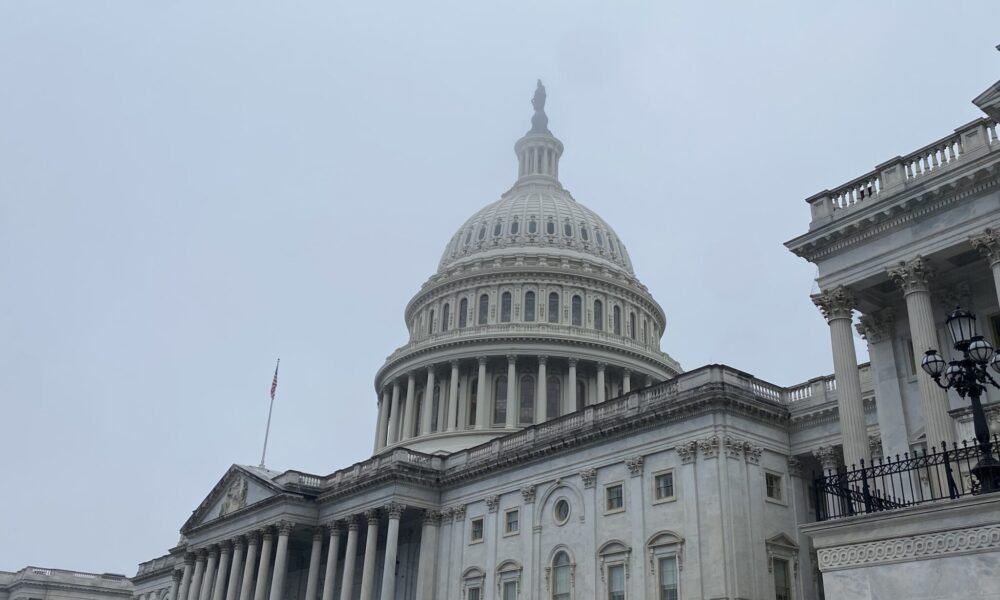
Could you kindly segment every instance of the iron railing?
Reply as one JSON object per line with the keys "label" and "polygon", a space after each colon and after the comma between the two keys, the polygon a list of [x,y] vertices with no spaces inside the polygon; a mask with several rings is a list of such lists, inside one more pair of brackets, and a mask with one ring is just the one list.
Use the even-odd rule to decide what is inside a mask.
{"label": "iron railing", "polygon": [[814,478],[813,488],[817,522],[826,520],[903,508],[937,500],[954,499],[980,493],[980,484],[973,472],[974,467],[982,461],[1000,461],[1000,439],[994,434],[990,451],[986,455],[979,445],[965,441],[960,445],[954,444],[949,448],[943,441],[939,452],[935,446],[929,451],[909,453],[874,461],[867,467],[862,459],[860,468],[840,468]]}

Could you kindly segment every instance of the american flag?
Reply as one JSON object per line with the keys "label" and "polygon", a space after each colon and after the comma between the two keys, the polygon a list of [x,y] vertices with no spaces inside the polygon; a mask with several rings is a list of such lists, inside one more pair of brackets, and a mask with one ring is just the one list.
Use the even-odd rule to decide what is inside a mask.
{"label": "american flag", "polygon": [[277,361],[276,367],[273,378],[270,391],[271,400],[273,401],[275,397],[277,387],[278,379],[278,369],[280,365],[280,357]]}

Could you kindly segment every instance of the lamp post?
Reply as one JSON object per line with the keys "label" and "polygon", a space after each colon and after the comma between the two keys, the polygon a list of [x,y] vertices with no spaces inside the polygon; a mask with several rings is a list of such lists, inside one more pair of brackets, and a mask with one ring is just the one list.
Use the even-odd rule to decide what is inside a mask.
{"label": "lamp post", "polygon": [[947,318],[946,323],[954,344],[954,349],[961,353],[962,359],[947,362],[933,349],[928,349],[921,363],[922,369],[934,379],[935,383],[945,389],[954,389],[962,398],[969,397],[971,404],[975,432],[981,460],[970,470],[980,483],[980,493],[1000,491],[1000,462],[993,458],[989,429],[980,399],[988,384],[1000,389],[1000,385],[988,374],[988,365],[1000,374],[1000,355],[976,330],[975,315],[957,307]]}

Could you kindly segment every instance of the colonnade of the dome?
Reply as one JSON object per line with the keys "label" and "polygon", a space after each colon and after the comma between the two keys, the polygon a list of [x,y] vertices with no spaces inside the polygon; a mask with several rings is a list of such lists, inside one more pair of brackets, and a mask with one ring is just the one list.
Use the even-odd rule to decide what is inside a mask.
{"label": "colonnade of the dome", "polygon": [[628,367],[569,356],[508,354],[504,355],[484,355],[432,364],[411,370],[383,383],[379,397],[375,451],[398,445],[411,445],[418,438],[437,437],[470,432],[497,433],[541,423],[623,394],[635,387],[645,387],[662,380],[662,375],[633,370]]}

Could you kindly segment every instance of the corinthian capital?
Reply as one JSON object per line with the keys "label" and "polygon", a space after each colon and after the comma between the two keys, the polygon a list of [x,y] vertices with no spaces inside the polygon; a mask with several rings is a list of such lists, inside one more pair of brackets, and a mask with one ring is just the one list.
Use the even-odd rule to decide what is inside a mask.
{"label": "corinthian capital", "polygon": [[850,289],[844,286],[838,286],[838,287],[815,294],[811,296],[812,301],[821,311],[826,319],[830,322],[835,319],[846,318],[850,320],[855,303],[855,299],[853,294]]}
{"label": "corinthian capital", "polygon": [[383,511],[385,512],[389,519],[400,519],[402,514],[406,507],[399,503],[394,502],[390,502],[383,507]]}
{"label": "corinthian capital", "polygon": [[870,344],[880,343],[892,335],[895,313],[892,308],[887,308],[880,311],[861,315],[856,328],[859,334]]}
{"label": "corinthian capital", "polygon": [[907,294],[912,292],[929,290],[929,284],[934,275],[933,269],[927,261],[922,257],[919,256],[909,261],[901,261],[897,266],[890,268],[887,272],[888,277]]}
{"label": "corinthian capital", "polygon": [[988,227],[982,234],[970,238],[971,245],[981,253],[989,262],[991,266],[1000,262],[1000,233]]}

